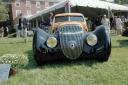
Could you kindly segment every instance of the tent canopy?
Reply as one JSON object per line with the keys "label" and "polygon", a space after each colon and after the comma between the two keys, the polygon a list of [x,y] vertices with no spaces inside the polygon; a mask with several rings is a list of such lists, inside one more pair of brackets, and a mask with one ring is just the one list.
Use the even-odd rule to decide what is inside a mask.
{"label": "tent canopy", "polygon": [[97,0],[93,1],[95,0],[78,0],[80,1],[76,0],[64,0],[46,9],[41,11],[30,17],[27,18],[30,20],[39,16],[43,16],[41,15],[46,14],[52,11],[56,13],[60,13],[64,12],[65,8],[65,5],[68,3],[70,3],[71,7],[71,11],[74,12],[80,12],[84,14],[85,15],[90,16],[88,15],[94,16],[92,15],[97,15],[105,13],[107,13],[108,9],[111,9],[113,11],[124,11],[128,12],[128,7],[121,5],[116,4],[102,1]]}

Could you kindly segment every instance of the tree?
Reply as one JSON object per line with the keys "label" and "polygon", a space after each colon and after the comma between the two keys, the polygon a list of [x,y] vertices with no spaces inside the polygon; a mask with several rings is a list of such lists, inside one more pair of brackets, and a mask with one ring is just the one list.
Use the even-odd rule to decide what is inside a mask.
{"label": "tree", "polygon": [[122,4],[128,4],[128,0],[114,0],[115,3]]}
{"label": "tree", "polygon": [[16,0],[0,0],[1,4],[2,3],[7,7],[9,18],[11,26],[12,28],[13,26],[13,24],[12,19],[13,21],[12,14],[12,7],[11,3],[15,1]]}
{"label": "tree", "polygon": [[4,5],[0,5],[0,21],[5,21],[9,18],[7,9],[6,8]]}

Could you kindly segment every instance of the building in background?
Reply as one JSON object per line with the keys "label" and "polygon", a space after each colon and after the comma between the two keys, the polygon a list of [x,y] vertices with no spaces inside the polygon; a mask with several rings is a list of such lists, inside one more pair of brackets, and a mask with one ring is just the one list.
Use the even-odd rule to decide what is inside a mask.
{"label": "building in background", "polygon": [[21,12],[23,15],[23,16],[27,16],[25,17],[30,16],[41,11],[42,10],[43,10],[55,4],[61,0],[17,0],[13,2],[12,2],[11,6],[12,4],[11,8],[12,6],[12,17],[13,21]]}

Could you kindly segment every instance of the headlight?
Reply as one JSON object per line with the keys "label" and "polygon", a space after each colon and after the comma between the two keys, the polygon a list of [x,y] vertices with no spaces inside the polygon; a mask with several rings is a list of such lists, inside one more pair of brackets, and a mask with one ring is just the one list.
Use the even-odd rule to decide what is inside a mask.
{"label": "headlight", "polygon": [[97,36],[91,33],[91,35],[90,33],[87,37],[87,44],[91,46],[93,46],[97,44]]}
{"label": "headlight", "polygon": [[46,43],[48,47],[52,48],[56,47],[57,43],[57,39],[54,37],[50,37],[48,38]]}

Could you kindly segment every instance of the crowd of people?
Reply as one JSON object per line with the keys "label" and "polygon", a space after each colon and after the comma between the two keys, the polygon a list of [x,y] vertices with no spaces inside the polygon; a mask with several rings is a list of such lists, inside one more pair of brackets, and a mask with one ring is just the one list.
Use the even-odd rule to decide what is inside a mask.
{"label": "crowd of people", "polygon": [[28,21],[24,16],[23,18],[22,12],[19,16],[18,20],[17,33],[16,31],[17,37],[21,37],[26,38],[27,36],[27,31],[28,25]]}
{"label": "crowd of people", "polygon": [[117,16],[119,17],[116,16],[108,18],[107,17],[106,15],[102,15],[104,16],[90,17],[87,19],[88,29],[89,27],[92,32],[96,27],[96,26],[103,25],[105,26],[106,30],[108,30],[109,34],[113,28],[114,29],[116,34],[119,35],[121,35],[124,27],[124,29],[127,29],[128,27],[128,17],[122,17],[124,18]]}
{"label": "crowd of people", "polygon": [[[23,13],[19,14],[18,18],[18,22],[17,20],[18,24],[16,28],[16,35],[17,37],[21,37],[26,38],[27,36],[27,32],[28,24],[29,24],[27,19],[25,17],[24,18],[22,14]],[[9,33],[9,29],[8,25],[6,25],[2,24],[4,25],[0,27],[0,37],[3,37],[1,38],[6,37],[7,37]]]}

